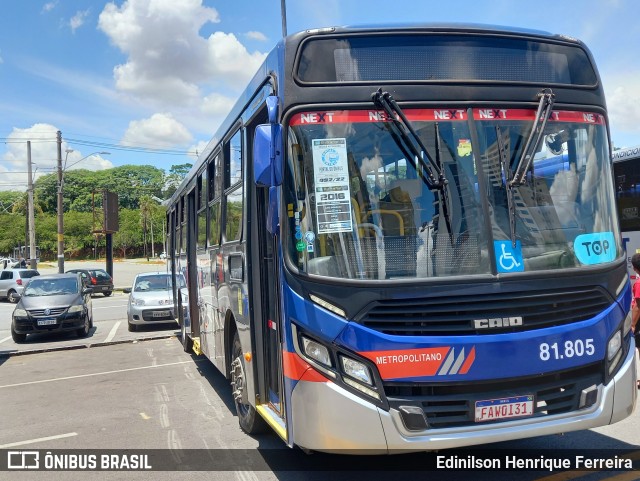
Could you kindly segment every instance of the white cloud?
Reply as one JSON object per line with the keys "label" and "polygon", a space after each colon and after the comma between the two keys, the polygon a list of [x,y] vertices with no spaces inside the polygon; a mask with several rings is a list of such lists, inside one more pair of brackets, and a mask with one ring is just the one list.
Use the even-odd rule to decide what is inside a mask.
{"label": "white cloud", "polygon": [[84,11],[79,11],[70,19],[69,23],[72,33],[75,33],[76,30],[84,24],[85,20],[89,14],[89,9]]}
{"label": "white cloud", "polygon": [[55,1],[49,2],[45,4],[42,8],[41,13],[47,13],[51,11],[57,6],[58,2],[57,0]]}
{"label": "white cloud", "polygon": [[222,118],[229,113],[234,104],[234,99],[218,94],[214,93],[205,97],[201,105],[201,110],[205,115]]}
{"label": "white cloud", "polygon": [[250,31],[246,33],[246,36],[251,39],[261,41],[266,41],[268,40],[266,36],[261,32],[255,31]]}
{"label": "white cloud", "polygon": [[193,145],[189,148],[189,157],[191,157],[194,163],[196,161],[198,157],[206,148],[209,142],[205,141],[199,141],[197,144]]}
{"label": "white cloud", "polygon": [[166,105],[192,105],[200,100],[202,86],[216,85],[238,90],[239,86],[246,84],[266,55],[259,52],[249,53],[233,34],[217,32],[205,39],[199,33],[205,24],[220,22],[218,12],[213,8],[202,6],[202,0],[127,0],[119,7],[113,3],[108,3],[100,14],[98,26],[121,51],[127,55],[127,62],[114,68],[114,76],[117,88],[140,98],[155,100]]}
{"label": "white cloud", "polygon": [[83,152],[77,151],[69,152],[68,157],[63,149],[63,160],[66,156],[66,170],[74,170],[85,169],[93,171],[104,170],[109,169],[114,167],[111,161],[103,158],[103,155],[110,155],[110,152],[101,152],[88,154],[83,154]]}
{"label": "white cloud", "polygon": [[171,114],[163,113],[156,113],[149,118],[130,122],[122,140],[122,145],[127,145],[142,146],[152,148],[165,148],[184,145],[192,141],[192,137],[186,127],[175,119]]}
{"label": "white cloud", "polygon": [[605,86],[607,97],[607,104],[611,126],[613,141],[618,146],[620,137],[639,139],[630,145],[640,144],[640,72],[629,71],[622,75],[607,79]]}
{"label": "white cloud", "polygon": [[245,47],[241,44],[233,34],[226,34],[222,32],[215,32],[208,39],[208,60],[211,62],[206,62],[204,66],[206,70],[202,72],[205,77],[214,76],[222,74],[227,81],[231,84],[239,82],[245,82],[251,78],[266,56],[267,55],[257,52],[249,54]]}
{"label": "white cloud", "polygon": [[[0,183],[0,190],[26,190],[27,184],[27,170],[28,166],[27,141],[31,142],[32,171],[34,175],[34,181],[39,176],[52,173],[57,171],[57,134],[58,128],[50,124],[39,123],[25,129],[14,128],[7,138],[6,145],[7,149],[3,156],[0,171],[2,179]],[[84,160],[85,154],[79,150],[74,150],[67,155],[66,151],[70,146],[63,140],[61,145],[62,159],[70,169],[78,169],[101,170],[114,167],[112,163],[98,155],[91,155]]]}

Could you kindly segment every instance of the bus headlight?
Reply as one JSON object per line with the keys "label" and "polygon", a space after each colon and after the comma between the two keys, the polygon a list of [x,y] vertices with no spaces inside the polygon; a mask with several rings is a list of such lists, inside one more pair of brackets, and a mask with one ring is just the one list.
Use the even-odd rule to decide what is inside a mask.
{"label": "bus headlight", "polygon": [[304,354],[310,358],[316,361],[325,366],[331,367],[331,359],[327,348],[321,344],[317,342],[302,336]]}
{"label": "bus headlight", "polygon": [[373,386],[372,377],[369,369],[367,366],[360,362],[350,358],[342,356],[339,357],[341,361],[344,373],[349,376],[361,382]]}
{"label": "bus headlight", "polygon": [[620,330],[617,330],[614,334],[609,340],[607,347],[607,359],[609,363],[608,373],[611,374],[617,366],[622,356],[622,334]]}
{"label": "bus headlight", "polygon": [[610,339],[607,346],[607,357],[609,361],[613,360],[613,359],[618,352],[622,346],[622,340],[621,333],[618,329]]}
{"label": "bus headlight", "polygon": [[340,356],[344,376],[341,377],[344,383],[357,390],[379,401],[381,400],[379,393],[374,388],[373,380],[370,369],[366,365],[361,362],[345,356]]}

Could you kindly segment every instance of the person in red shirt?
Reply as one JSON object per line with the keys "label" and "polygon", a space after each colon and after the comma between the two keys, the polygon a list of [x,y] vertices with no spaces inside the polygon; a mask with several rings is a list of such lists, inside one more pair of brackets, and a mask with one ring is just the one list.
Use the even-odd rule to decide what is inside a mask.
{"label": "person in red shirt", "polygon": [[[640,276],[640,253],[637,253],[632,256],[631,261],[632,266],[637,275],[636,280],[632,288],[632,301],[631,305],[632,315],[632,331],[635,337],[636,347],[640,351],[640,322],[638,322],[640,318]],[[638,380],[637,385],[638,389],[640,389],[640,380]]]}

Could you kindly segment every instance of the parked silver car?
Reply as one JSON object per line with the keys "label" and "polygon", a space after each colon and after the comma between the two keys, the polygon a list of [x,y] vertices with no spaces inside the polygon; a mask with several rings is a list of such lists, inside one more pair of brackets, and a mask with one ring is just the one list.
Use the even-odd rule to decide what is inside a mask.
{"label": "parked silver car", "polygon": [[5,269],[0,271],[0,300],[7,298],[12,303],[17,303],[20,295],[21,295],[25,286],[32,277],[40,275],[38,271],[33,269]]}
{"label": "parked silver car", "polygon": [[[122,290],[126,293],[130,293],[127,311],[129,331],[136,331],[137,326],[152,324],[173,324],[177,322],[177,312],[173,300],[173,294],[171,276],[165,272],[140,273],[135,277],[132,288]],[[184,277],[178,276],[180,289],[185,287]]]}

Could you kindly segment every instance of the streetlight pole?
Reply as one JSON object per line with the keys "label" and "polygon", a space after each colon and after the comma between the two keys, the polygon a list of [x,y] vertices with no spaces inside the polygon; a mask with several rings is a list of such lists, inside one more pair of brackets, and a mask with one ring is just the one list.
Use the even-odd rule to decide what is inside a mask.
{"label": "streetlight pole", "polygon": [[[63,193],[64,181],[63,172],[67,167],[66,165],[69,153],[73,152],[73,149],[66,149],[64,166],[64,170],[62,165],[61,146],[61,132],[57,131],[58,153],[58,157],[57,161],[58,175],[57,209],[57,213],[58,261],[58,273],[64,273],[64,233],[63,210]],[[94,152],[73,163],[73,165],[95,154],[106,155],[110,155],[110,152]]]}
{"label": "streetlight pole", "polygon": [[35,239],[35,227],[34,204],[33,178],[32,171],[31,148],[31,142],[27,140],[28,179],[28,208],[29,230],[29,256],[30,266],[33,270],[37,268],[37,257]]}
{"label": "streetlight pole", "polygon": [[[64,237],[63,214],[63,182],[62,159],[62,144],[61,131],[57,131],[57,175],[58,181],[57,204],[57,249],[58,271],[60,273],[64,273]],[[67,150],[67,157],[69,152]]]}

